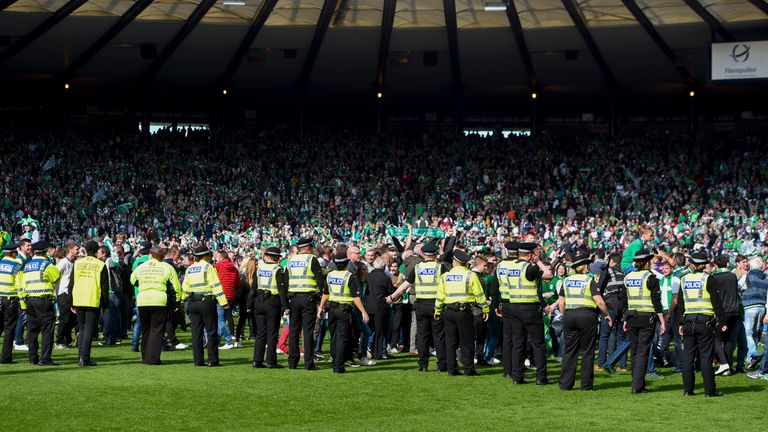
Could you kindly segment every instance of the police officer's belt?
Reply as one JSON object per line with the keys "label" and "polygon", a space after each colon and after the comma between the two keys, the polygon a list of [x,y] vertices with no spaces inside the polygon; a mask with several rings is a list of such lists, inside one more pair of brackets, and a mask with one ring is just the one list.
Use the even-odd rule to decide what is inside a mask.
{"label": "police officer's belt", "polygon": [[207,301],[215,300],[215,296],[211,295],[193,294],[189,296],[191,302]]}
{"label": "police officer's belt", "polygon": [[714,317],[710,315],[698,314],[685,314],[684,317],[683,321],[686,322],[699,322],[706,323],[713,319]]}
{"label": "police officer's belt", "polygon": [[329,301],[328,303],[330,308],[337,309],[335,308],[340,308],[345,309],[345,312],[351,312],[353,308],[353,305],[351,304],[335,302],[336,301]]}
{"label": "police officer's belt", "polygon": [[44,295],[42,296],[29,296],[28,299],[31,300],[36,299],[49,300],[53,300],[55,296],[51,295]]}
{"label": "police officer's belt", "polygon": [[476,305],[473,303],[453,303],[445,306],[446,309],[454,311],[471,311],[472,306]]}

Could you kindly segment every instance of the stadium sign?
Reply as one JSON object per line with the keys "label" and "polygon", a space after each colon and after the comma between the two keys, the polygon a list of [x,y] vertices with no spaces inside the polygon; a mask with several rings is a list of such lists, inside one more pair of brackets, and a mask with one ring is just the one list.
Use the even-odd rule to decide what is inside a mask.
{"label": "stadium sign", "polygon": [[768,79],[768,41],[745,41],[747,42],[713,43],[711,47],[711,76],[713,81],[731,81],[761,79]]}

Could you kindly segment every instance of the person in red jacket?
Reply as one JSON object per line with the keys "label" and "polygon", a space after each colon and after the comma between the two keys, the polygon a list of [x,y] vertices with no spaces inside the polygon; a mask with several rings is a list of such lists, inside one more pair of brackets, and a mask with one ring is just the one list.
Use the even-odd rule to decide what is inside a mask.
{"label": "person in red jacket", "polygon": [[229,305],[228,309],[222,309],[223,315],[219,317],[219,334],[225,339],[225,345],[219,349],[228,349],[240,347],[240,342],[232,344],[232,334],[234,334],[234,322],[231,311],[236,302],[236,292],[241,283],[239,270],[234,266],[226,251],[217,251],[217,261],[215,265],[222,288]]}

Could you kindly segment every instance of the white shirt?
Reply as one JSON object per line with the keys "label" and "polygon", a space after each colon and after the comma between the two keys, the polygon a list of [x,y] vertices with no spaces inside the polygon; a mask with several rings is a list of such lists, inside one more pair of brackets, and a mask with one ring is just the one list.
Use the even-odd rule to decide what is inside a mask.
{"label": "white shirt", "polygon": [[65,257],[58,262],[56,266],[60,272],[61,276],[58,283],[57,289],[58,295],[69,293],[69,286],[71,281],[73,270],[73,263],[69,259]]}

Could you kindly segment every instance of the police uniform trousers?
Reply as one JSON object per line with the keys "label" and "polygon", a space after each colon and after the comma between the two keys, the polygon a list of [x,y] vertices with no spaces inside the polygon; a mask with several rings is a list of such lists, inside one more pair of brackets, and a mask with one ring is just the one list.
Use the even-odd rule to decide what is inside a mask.
{"label": "police uniform trousers", "polygon": [[686,314],[683,319],[682,323],[683,327],[683,342],[685,357],[683,364],[683,386],[685,392],[693,393],[695,381],[695,366],[698,353],[705,394],[710,395],[716,393],[715,375],[712,366],[712,360],[714,352],[715,332],[714,326],[711,327],[706,324],[714,317],[701,314]]}
{"label": "police uniform trousers", "polygon": [[647,366],[648,358],[655,334],[656,326],[655,313],[639,312],[635,318],[627,318],[628,328],[628,332],[630,340],[632,371],[632,391],[641,391],[645,390],[645,377]]}
{"label": "police uniform trousers", "polygon": [[[205,361],[204,348],[207,348],[209,364],[215,365],[219,363],[218,330],[217,302],[214,295],[207,295],[198,300],[190,300],[189,305],[189,313],[191,325],[192,347],[194,366],[205,366]],[[204,336],[207,332],[207,347]]]}
{"label": "police uniform trousers", "polygon": [[562,370],[559,383],[562,390],[571,390],[574,385],[579,354],[581,354],[581,390],[593,390],[595,346],[598,325],[597,310],[592,308],[582,307],[574,309],[567,310],[563,318],[564,347],[562,361]]}
{"label": "police uniform trousers", "polygon": [[97,307],[77,307],[77,314],[78,332],[77,337],[79,356],[80,361],[87,364],[91,359],[91,350],[93,338],[98,334],[98,326],[100,314],[100,309]]}
{"label": "police uniform trousers", "polygon": [[313,336],[317,310],[316,292],[310,295],[303,293],[290,293],[289,297],[293,296],[290,300],[289,337],[289,354],[288,363],[290,369],[297,369],[300,357],[299,342],[300,332],[303,332],[304,362],[305,369],[314,369],[314,345],[315,341]]}
{"label": "police uniform trousers", "polygon": [[153,365],[161,364],[160,355],[162,350],[163,334],[165,327],[168,313],[166,306],[138,306],[141,334],[141,346],[142,362],[146,364]]}
{"label": "police uniform trousers", "polygon": [[524,361],[528,346],[527,342],[529,335],[534,357],[536,368],[536,380],[541,381],[547,379],[547,370],[544,334],[544,327],[540,305],[536,303],[518,304],[510,303],[510,311],[512,338],[512,370],[511,375],[513,380],[520,381],[524,379]]}
{"label": "police uniform trousers", "polygon": [[501,304],[502,317],[501,322],[502,326],[502,364],[505,377],[512,377],[512,357],[513,359],[512,350],[513,345],[512,316],[512,312],[511,304],[507,301],[503,301]]}
{"label": "police uniform trousers", "polygon": [[[44,363],[51,363],[51,359],[53,344],[55,317],[55,312],[54,303],[52,297],[28,297],[27,302],[27,342],[29,350],[29,360],[31,364]],[[38,344],[38,337],[42,332],[42,343],[40,347]],[[41,352],[38,357],[38,351],[39,347]]]}
{"label": "police uniform trousers", "polygon": [[345,372],[345,362],[353,360],[353,352],[354,340],[352,330],[352,313],[355,307],[351,304],[345,304],[334,302],[330,302],[328,312],[328,321],[331,334],[331,354],[333,358],[333,372]]}
{"label": "police uniform trousers", "polygon": [[277,347],[280,328],[280,322],[283,311],[279,296],[264,292],[260,290],[252,306],[253,310],[253,320],[255,327],[255,343],[253,355],[253,362],[259,364],[263,364],[266,350],[266,355],[267,365],[272,366],[277,365],[277,355],[276,351]]}
{"label": "police uniform trousers", "polygon": [[2,354],[0,357],[0,363],[10,363],[12,360],[12,352],[16,326],[18,319],[18,298],[14,297],[14,298],[3,297],[0,301],[0,309],[2,313],[0,317],[0,335],[4,334],[5,335],[2,348]]}
{"label": "police uniform trousers", "polygon": [[392,323],[392,329],[390,341],[390,346],[393,348],[398,348],[400,344],[407,349],[409,348],[411,332],[411,317],[412,305],[409,303],[396,303],[392,305],[393,314]]}
{"label": "police uniform trousers", "polygon": [[57,344],[70,345],[72,341],[72,330],[79,327],[78,326],[76,315],[71,312],[72,303],[71,294],[67,293],[62,293],[58,295],[59,313],[58,328],[57,328],[55,341]]}
{"label": "police uniform trousers", "polygon": [[434,347],[436,352],[438,371],[446,371],[446,349],[444,327],[444,320],[434,320],[435,304],[435,299],[420,299],[415,303],[417,330],[417,342],[418,360],[419,368],[427,369],[430,355],[430,347]]}
{"label": "police uniform trousers", "polygon": [[473,342],[474,334],[474,318],[471,310],[467,305],[463,310],[459,309],[459,304],[455,303],[444,307],[443,313],[446,350],[446,362],[448,374],[457,373],[457,367],[456,350],[460,348],[461,361],[463,365],[465,374],[473,373],[475,371],[474,360],[474,346]]}

